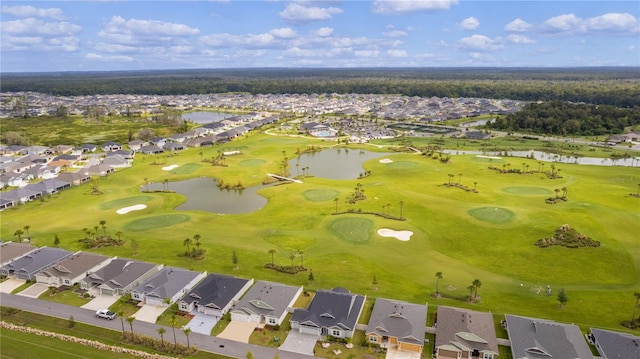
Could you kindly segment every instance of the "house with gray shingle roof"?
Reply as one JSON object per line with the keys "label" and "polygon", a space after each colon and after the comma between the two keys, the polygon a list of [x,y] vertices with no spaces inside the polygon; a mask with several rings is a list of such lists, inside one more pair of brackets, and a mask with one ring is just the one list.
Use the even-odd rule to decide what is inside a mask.
{"label": "house with gray shingle roof", "polygon": [[318,290],[309,305],[306,309],[295,309],[290,321],[292,330],[297,330],[301,333],[311,334],[319,337],[328,335],[339,338],[350,338],[353,336],[358,319],[362,311],[366,297],[361,295],[352,294],[348,290],[338,287],[331,290]]}
{"label": "house with gray shingle roof", "polygon": [[249,323],[255,323],[274,326],[281,325],[285,318],[288,311],[294,304],[302,292],[303,287],[297,287],[278,283],[263,281],[258,281],[253,286],[231,310],[231,320]]}
{"label": "house with gray shingle roof", "polygon": [[534,318],[530,318],[512,315],[505,315],[506,324],[511,346],[512,358],[521,359],[556,358],[568,358],[592,359],[594,358],[578,326],[554,322],[555,321]]}
{"label": "house with gray shingle roof", "polygon": [[88,290],[95,287],[99,289],[100,294],[111,295],[120,295],[128,293],[134,288],[161,269],[164,266],[150,263],[121,258],[116,258],[111,261],[105,266],[95,271],[90,272],[80,283],[81,289]]}
{"label": "house with gray shingle roof", "polygon": [[409,303],[403,301],[380,298],[377,298],[365,333],[368,342],[372,344],[377,344],[384,348],[394,349],[411,352],[422,353],[425,335],[427,315],[427,305],[421,305]]}
{"label": "house with gray shingle roof", "polygon": [[94,271],[106,265],[111,261],[110,257],[105,256],[88,252],[76,252],[71,256],[35,275],[37,282],[56,287],[65,286],[71,286],[85,278],[88,272]]}
{"label": "house with gray shingle roof", "polygon": [[629,333],[624,333],[591,328],[591,332],[590,335],[601,357],[605,359],[636,358],[640,358],[640,337]]}
{"label": "house with gray shingle roof", "polygon": [[7,276],[15,275],[19,279],[29,280],[34,279],[36,274],[59,262],[67,257],[71,256],[72,252],[61,249],[48,247],[41,247],[34,251],[30,252],[23,256],[13,260],[6,264],[0,267],[0,273]]}
{"label": "house with gray shingle roof", "polygon": [[27,254],[36,250],[38,248],[28,243],[14,242],[5,242],[0,245],[0,265],[3,265],[11,261]]}
{"label": "house with gray shingle roof", "polygon": [[249,288],[254,283],[253,279],[249,280],[226,275],[216,274],[209,274],[185,296],[178,302],[178,309],[185,312],[190,312],[193,310],[219,318],[223,316],[240,298]]}
{"label": "house with gray shingle roof", "polygon": [[496,337],[493,317],[491,313],[474,311],[461,308],[456,308],[444,306],[438,306],[437,315],[435,349],[436,358],[474,358],[493,359],[499,356],[499,351]]}
{"label": "house with gray shingle roof", "polygon": [[[131,291],[131,298],[146,304],[163,307],[174,303],[181,298],[207,275],[206,271],[201,273],[174,267],[165,267],[153,275]],[[165,298],[169,300],[169,304],[165,303]]]}

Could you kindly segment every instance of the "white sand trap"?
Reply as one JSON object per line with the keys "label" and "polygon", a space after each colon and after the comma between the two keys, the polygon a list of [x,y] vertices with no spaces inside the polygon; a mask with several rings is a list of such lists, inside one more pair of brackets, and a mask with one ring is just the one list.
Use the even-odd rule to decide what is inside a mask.
{"label": "white sand trap", "polygon": [[142,210],[148,207],[144,204],[138,204],[136,205],[131,206],[127,207],[124,207],[116,211],[116,213],[121,214],[125,214],[131,212],[131,211]]}
{"label": "white sand trap", "polygon": [[381,163],[391,163],[394,161],[390,159],[382,159],[378,161]]}
{"label": "white sand trap", "polygon": [[170,171],[178,167],[179,167],[179,165],[175,165],[175,164],[173,165],[162,167],[162,170],[166,171]]}
{"label": "white sand trap", "polygon": [[413,235],[413,232],[408,230],[398,231],[386,228],[380,228],[382,229],[378,229],[377,234],[383,237],[394,237],[397,239],[401,241],[409,241],[411,236]]}
{"label": "white sand trap", "polygon": [[502,159],[502,157],[494,156],[478,155],[475,156],[479,158],[496,159]]}

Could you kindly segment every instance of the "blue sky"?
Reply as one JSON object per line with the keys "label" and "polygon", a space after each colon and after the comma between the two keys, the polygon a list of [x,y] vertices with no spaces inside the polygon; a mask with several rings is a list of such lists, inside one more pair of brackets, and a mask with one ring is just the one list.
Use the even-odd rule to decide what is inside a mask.
{"label": "blue sky", "polygon": [[244,1],[240,0],[184,1],[21,1],[3,0],[0,7],[1,22],[0,67],[1,72],[123,70],[265,67],[517,67],[630,66],[640,66],[640,6],[638,1],[534,1],[394,0]]}

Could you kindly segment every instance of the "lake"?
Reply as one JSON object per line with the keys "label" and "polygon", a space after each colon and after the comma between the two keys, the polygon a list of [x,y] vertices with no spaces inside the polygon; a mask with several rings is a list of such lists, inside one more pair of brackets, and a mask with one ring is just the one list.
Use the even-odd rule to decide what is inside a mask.
{"label": "lake", "polygon": [[308,167],[304,172],[305,174],[328,179],[343,180],[357,179],[361,174],[365,172],[363,165],[366,161],[388,155],[388,153],[373,152],[364,150],[340,148],[338,149],[328,149],[317,152],[310,153],[306,153],[289,161],[290,166],[289,171],[293,177],[303,173],[303,168]]}
{"label": "lake", "polygon": [[195,123],[200,124],[204,124],[221,121],[227,118],[237,116],[236,114],[213,112],[200,111],[196,112],[185,113],[181,115],[182,120],[186,120]]}

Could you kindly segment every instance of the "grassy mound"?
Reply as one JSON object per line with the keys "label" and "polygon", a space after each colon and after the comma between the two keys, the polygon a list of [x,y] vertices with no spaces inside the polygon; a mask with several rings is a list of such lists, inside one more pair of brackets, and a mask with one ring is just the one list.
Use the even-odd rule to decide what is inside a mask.
{"label": "grassy mound", "polygon": [[334,221],[331,225],[333,232],[337,234],[339,238],[349,242],[361,244],[367,243],[370,237],[373,225],[373,221],[359,218],[342,218]]}
{"label": "grassy mound", "polygon": [[312,189],[304,192],[303,194],[306,200],[316,202],[320,202],[332,200],[338,195],[338,192],[334,190],[322,189]]}
{"label": "grassy mound", "polygon": [[539,195],[544,196],[552,195],[554,192],[548,189],[540,187],[506,187],[502,189],[503,192],[511,194],[529,196]]}
{"label": "grassy mound", "polygon": [[535,244],[535,245],[543,248],[555,245],[571,248],[588,247],[600,247],[600,242],[592,239],[578,232],[567,224],[563,224],[559,229],[557,229],[552,237],[540,239]]}
{"label": "grassy mound", "polygon": [[510,221],[514,218],[515,214],[511,211],[507,209],[496,207],[478,207],[480,208],[475,208],[468,211],[468,214],[477,219],[481,221],[497,224],[501,223],[505,223]]}
{"label": "grassy mound", "polygon": [[177,224],[188,221],[190,218],[189,216],[182,214],[173,214],[169,215],[163,215],[144,218],[138,219],[125,224],[124,228],[128,231],[136,232],[171,226]]}
{"label": "grassy mound", "polygon": [[120,209],[118,208],[128,207],[153,200],[151,196],[135,196],[133,197],[129,197],[110,201],[100,204],[100,209],[105,210]]}

